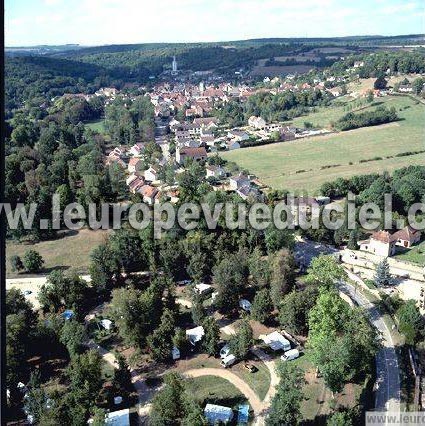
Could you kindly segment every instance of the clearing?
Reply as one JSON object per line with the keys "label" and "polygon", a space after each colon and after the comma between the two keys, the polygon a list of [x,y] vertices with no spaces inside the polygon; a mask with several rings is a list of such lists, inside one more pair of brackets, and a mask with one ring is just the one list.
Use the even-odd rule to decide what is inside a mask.
{"label": "clearing", "polygon": [[[42,273],[47,273],[55,269],[71,270],[73,272],[82,275],[87,273],[90,260],[90,254],[93,249],[105,241],[109,232],[108,230],[96,230],[82,229],[78,231],[68,231],[63,237],[52,240],[42,241],[34,244],[22,243],[11,241],[6,241],[6,248],[7,260],[13,255],[23,256],[26,251],[31,249],[39,252],[45,261]],[[28,274],[18,274],[11,271],[9,262],[7,262],[6,272],[7,278],[13,278],[31,276]]]}
{"label": "clearing", "polygon": [[[246,169],[257,176],[264,184],[272,188],[306,192],[316,194],[323,183],[337,178],[376,172],[391,171],[408,165],[425,164],[425,153],[399,157],[395,155],[409,151],[420,151],[425,149],[425,132],[423,126],[425,115],[425,106],[405,96],[389,96],[378,100],[387,106],[396,106],[400,121],[379,126],[367,127],[354,130],[298,140],[236,150],[220,153],[224,159],[236,162],[242,169]],[[330,117],[329,121],[335,118],[335,112],[330,108],[300,118],[298,120],[316,122],[320,113],[322,122],[326,114]],[[373,161],[367,161],[377,157],[382,157]],[[339,107],[341,114],[343,114],[343,107]]]}

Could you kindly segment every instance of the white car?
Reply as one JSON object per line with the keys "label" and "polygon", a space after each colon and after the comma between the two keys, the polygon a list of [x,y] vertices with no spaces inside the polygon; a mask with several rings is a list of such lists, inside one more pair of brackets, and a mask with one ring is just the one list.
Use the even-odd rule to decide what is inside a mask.
{"label": "white car", "polygon": [[287,351],[281,356],[281,360],[284,361],[288,361],[293,360],[299,357],[299,350],[297,349],[292,349]]}

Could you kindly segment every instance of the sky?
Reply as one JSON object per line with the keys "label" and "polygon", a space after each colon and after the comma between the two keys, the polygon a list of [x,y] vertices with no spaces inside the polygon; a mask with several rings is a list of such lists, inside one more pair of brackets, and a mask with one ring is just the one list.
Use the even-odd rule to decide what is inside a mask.
{"label": "sky", "polygon": [[154,42],[199,42],[237,40],[273,37],[328,37],[358,35],[392,35],[425,33],[424,0],[5,0],[5,46],[29,46],[43,44],[60,44],[75,43],[83,45],[97,45]]}

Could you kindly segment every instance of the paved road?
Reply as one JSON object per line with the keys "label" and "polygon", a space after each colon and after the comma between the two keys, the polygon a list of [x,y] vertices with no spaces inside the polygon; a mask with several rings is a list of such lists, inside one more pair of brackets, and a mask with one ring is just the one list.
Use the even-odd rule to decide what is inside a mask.
{"label": "paved road", "polygon": [[[382,335],[382,342],[383,346],[376,356],[376,376],[377,374],[375,408],[378,410],[395,412],[400,413],[400,373],[397,356],[392,337],[389,329],[383,320],[381,315],[375,306],[366,299],[362,294],[358,292],[354,286],[345,282],[340,284],[340,289],[349,296],[360,306],[364,308],[372,323]],[[350,278],[354,280],[359,280],[359,278],[353,274],[349,273]]]}
{"label": "paved road", "polygon": [[318,256],[321,254],[329,255],[338,252],[338,250],[331,246],[299,238],[295,243],[294,256],[297,263],[304,266],[308,266],[313,258]]}

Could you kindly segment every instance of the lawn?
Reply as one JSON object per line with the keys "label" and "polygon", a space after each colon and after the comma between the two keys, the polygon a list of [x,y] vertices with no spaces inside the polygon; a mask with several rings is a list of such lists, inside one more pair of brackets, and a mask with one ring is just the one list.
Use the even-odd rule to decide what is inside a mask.
{"label": "lawn", "polygon": [[[391,171],[408,165],[425,163],[425,153],[395,158],[396,153],[425,150],[423,121],[425,117],[425,106],[403,96],[382,98],[386,106],[396,106],[400,121],[383,125],[358,129],[329,135],[242,149],[220,153],[227,160],[236,162],[241,168],[246,169],[257,176],[265,184],[275,189],[287,189],[293,191],[300,191],[316,194],[323,183],[341,177],[349,177],[354,175],[375,172]],[[382,160],[359,162],[363,160],[370,160],[376,157],[382,157]],[[302,121],[311,121],[308,116],[302,117]]]}
{"label": "lawn", "polygon": [[425,266],[425,240],[419,244],[414,246],[410,249],[407,249],[402,252],[401,251],[393,257],[402,261],[412,262],[421,266]]}
{"label": "lawn", "polygon": [[102,134],[106,133],[105,132],[104,123],[104,119],[100,119],[96,120],[91,120],[84,123],[85,127],[92,130]]}
{"label": "lawn", "polygon": [[[17,243],[12,241],[7,241],[6,246],[6,254],[8,259],[13,255],[23,256],[26,251],[30,249],[38,251],[44,259],[44,272],[49,272],[56,268],[68,269],[79,274],[87,274],[90,259],[89,255],[94,248],[104,242],[107,236],[109,231],[101,230],[94,231],[86,229],[78,231],[69,231],[68,235],[54,240],[42,241],[38,243],[32,244]],[[6,272],[8,278],[13,278],[19,276],[10,270],[9,262],[7,262],[7,268]]]}
{"label": "lawn", "polygon": [[205,376],[186,380],[186,386],[189,394],[194,396],[196,400],[203,404],[209,403],[227,406],[237,409],[237,405],[247,403],[245,396],[232,384],[228,380],[213,376]]}

